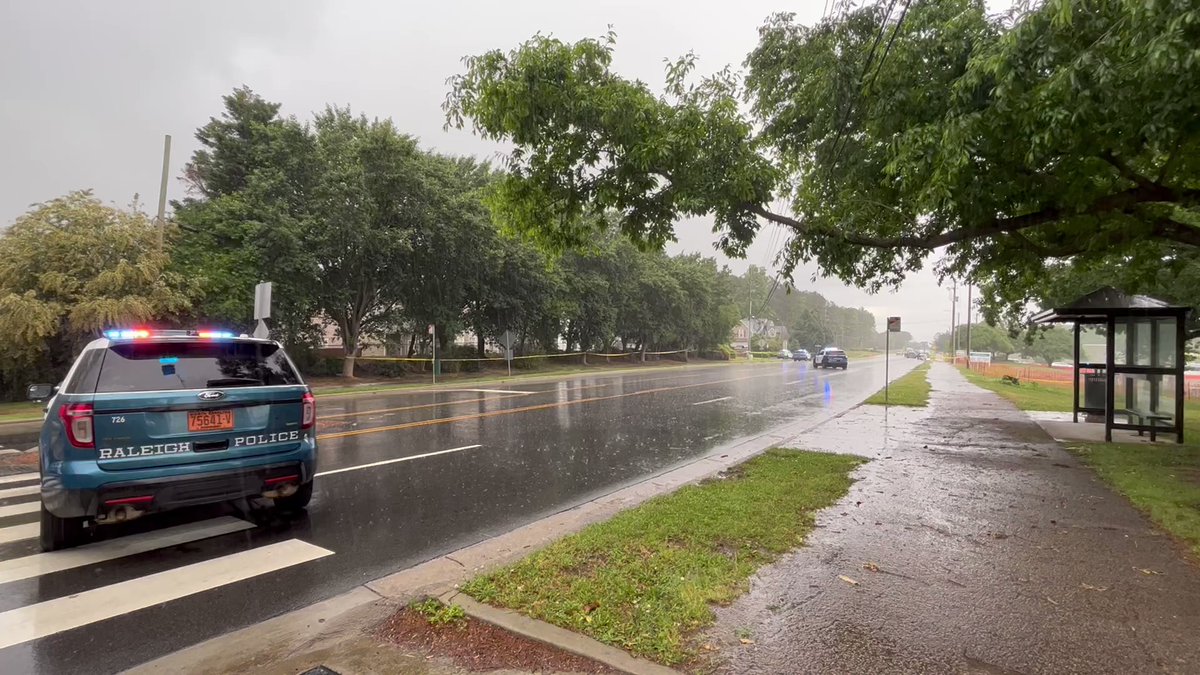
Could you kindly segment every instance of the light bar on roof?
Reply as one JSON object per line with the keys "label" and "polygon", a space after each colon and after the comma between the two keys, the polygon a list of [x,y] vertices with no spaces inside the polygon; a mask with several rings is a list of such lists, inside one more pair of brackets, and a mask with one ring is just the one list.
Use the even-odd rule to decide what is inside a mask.
{"label": "light bar on roof", "polygon": [[112,329],[104,332],[105,337],[111,340],[120,339],[133,339],[146,338],[150,337],[150,331],[143,329]]}

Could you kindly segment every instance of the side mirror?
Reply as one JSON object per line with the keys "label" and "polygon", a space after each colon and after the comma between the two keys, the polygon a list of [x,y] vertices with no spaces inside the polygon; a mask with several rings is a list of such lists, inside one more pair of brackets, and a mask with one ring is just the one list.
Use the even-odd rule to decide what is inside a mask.
{"label": "side mirror", "polygon": [[32,384],[27,387],[27,399],[33,401],[42,401],[48,399],[54,394],[57,387],[51,384],[45,383],[41,384]]}

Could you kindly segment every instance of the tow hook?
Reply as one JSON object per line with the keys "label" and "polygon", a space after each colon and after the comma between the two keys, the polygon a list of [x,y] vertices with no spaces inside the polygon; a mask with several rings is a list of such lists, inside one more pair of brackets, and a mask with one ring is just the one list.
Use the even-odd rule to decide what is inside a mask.
{"label": "tow hook", "polygon": [[134,507],[128,504],[122,504],[111,508],[106,512],[97,515],[96,520],[97,524],[105,524],[122,523],[134,520],[144,515],[146,511]]}
{"label": "tow hook", "polygon": [[285,498],[290,496],[297,492],[298,486],[294,483],[283,483],[261,493],[261,497],[272,499]]}

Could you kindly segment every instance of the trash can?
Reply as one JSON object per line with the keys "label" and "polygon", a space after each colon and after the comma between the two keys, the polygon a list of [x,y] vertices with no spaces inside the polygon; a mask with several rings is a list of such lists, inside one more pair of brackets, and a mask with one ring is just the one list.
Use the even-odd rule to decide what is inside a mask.
{"label": "trash can", "polygon": [[1084,375],[1084,407],[1093,409],[1104,410],[1106,406],[1106,376],[1103,372]]}

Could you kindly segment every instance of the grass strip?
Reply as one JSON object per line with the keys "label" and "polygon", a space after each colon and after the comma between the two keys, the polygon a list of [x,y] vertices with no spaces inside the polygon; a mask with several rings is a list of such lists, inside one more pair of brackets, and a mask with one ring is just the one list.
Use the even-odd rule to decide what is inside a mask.
{"label": "grass strip", "polygon": [[1200,445],[1179,445],[1172,443],[1157,445],[1088,443],[1069,446],[1069,450],[1078,456],[1103,479],[1124,495],[1158,525],[1186,544],[1195,556],[1200,557]]}
{"label": "grass strip", "polygon": [[710,604],[729,602],[746,591],[749,576],[784,552],[802,545],[814,522],[815,512],[839,500],[851,486],[850,471],[864,460],[858,457],[793,450],[774,450],[733,468],[723,477],[665,495],[563,539],[513,565],[469,581],[463,590],[480,601],[513,609],[668,665],[684,662],[692,656],[687,636],[715,620]]}
{"label": "grass strip", "polygon": [[1006,383],[1000,379],[964,369],[959,371],[973,384],[994,392],[1009,400],[1022,410],[1062,412],[1071,412],[1073,404],[1073,394],[1069,386],[1055,386],[1023,381],[1017,385]]}
{"label": "grass strip", "polygon": [[[923,407],[927,406],[931,389],[927,376],[930,366],[929,362],[918,366],[908,373],[892,382],[888,388],[886,398],[886,404],[916,407]],[[885,404],[885,391],[882,389],[863,401],[867,403],[881,405]]]}

